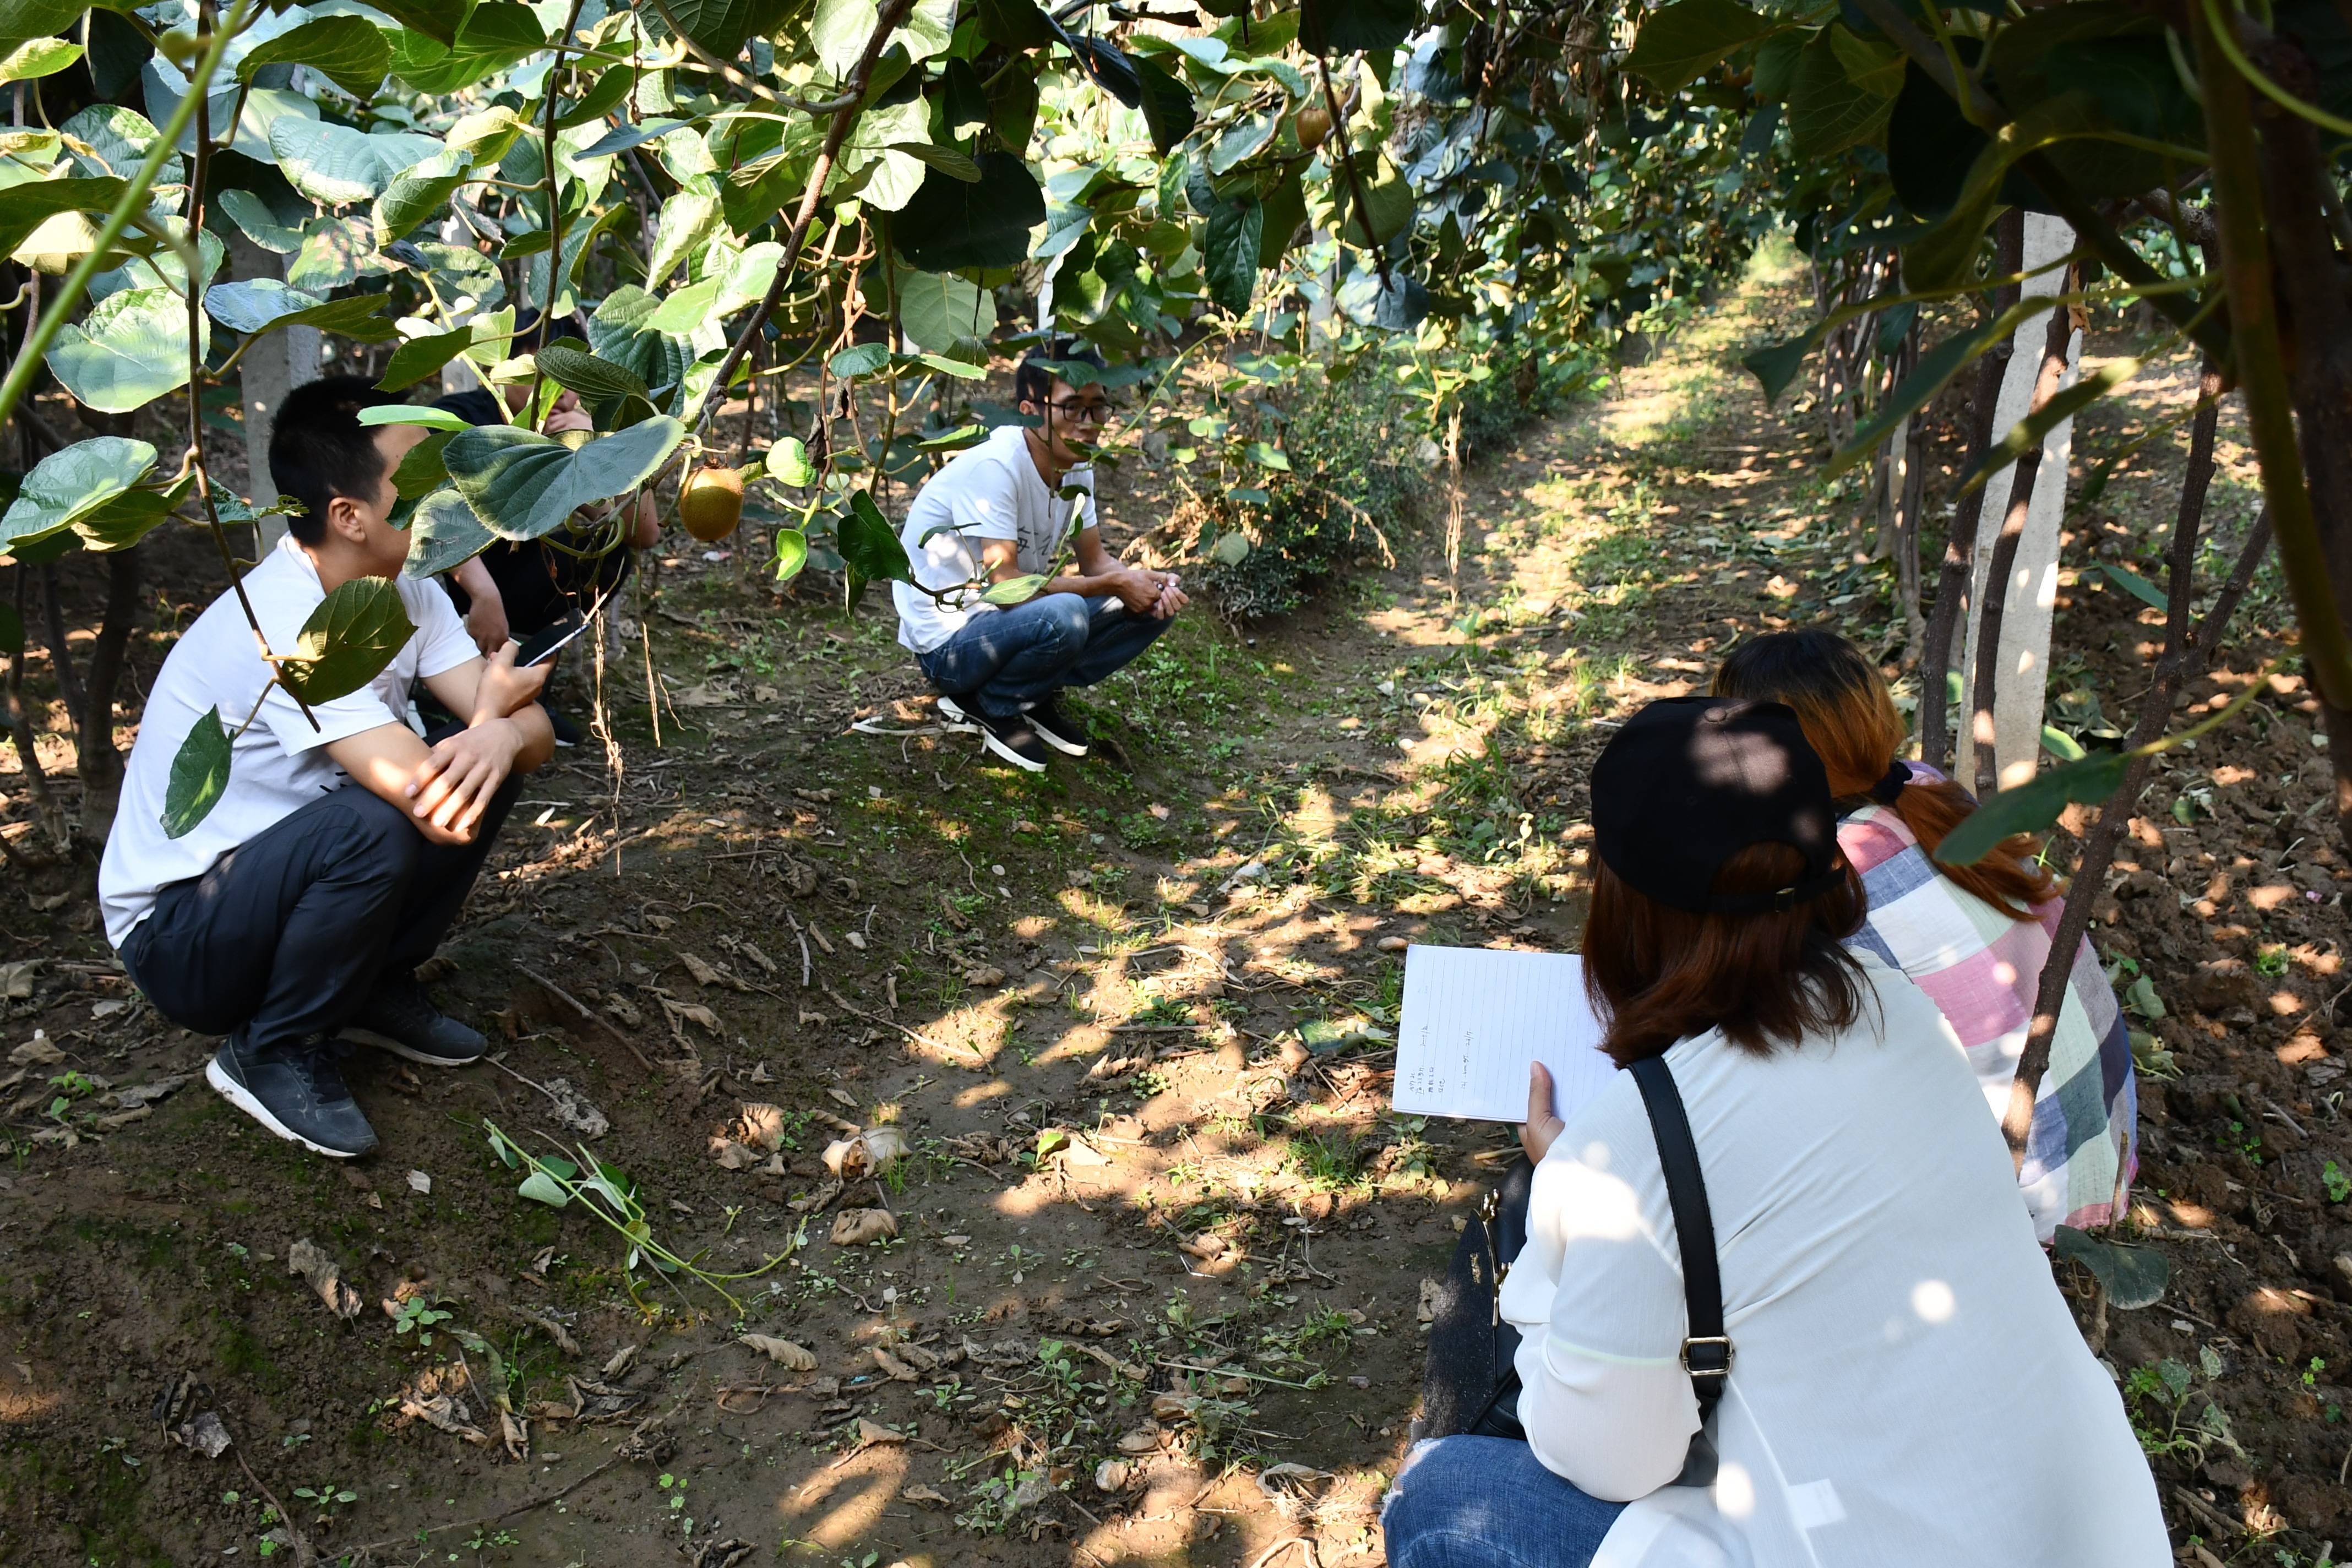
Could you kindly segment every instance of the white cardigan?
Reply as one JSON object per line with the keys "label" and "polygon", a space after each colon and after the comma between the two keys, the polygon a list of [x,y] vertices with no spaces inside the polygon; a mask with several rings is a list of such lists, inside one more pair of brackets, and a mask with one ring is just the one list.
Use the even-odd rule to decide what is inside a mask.
{"label": "white cardigan", "polygon": [[1900,973],[1866,958],[1873,1003],[1850,1032],[1757,1058],[1709,1032],[1666,1053],[1691,1121],[1711,1205],[1735,1363],[1717,1415],[1720,1475],[1711,1489],[1673,1488],[1696,1423],[1696,1404],[1676,1354],[1687,1324],[1677,1242],[1652,1131],[1634,1082],[1624,1073],[1571,1119],[1534,1174],[1527,1247],[1503,1283],[1500,1310],[1521,1332],[1519,1414],[1539,1461],[1594,1497],[1633,1500],[1611,1530],[1593,1568],[2167,1568],[2172,1561],[2155,1488],[2112,1381],[2088,1351],[2058,1291],[2017,1190],[2010,1157],[1954,1034],[1932,1002]]}

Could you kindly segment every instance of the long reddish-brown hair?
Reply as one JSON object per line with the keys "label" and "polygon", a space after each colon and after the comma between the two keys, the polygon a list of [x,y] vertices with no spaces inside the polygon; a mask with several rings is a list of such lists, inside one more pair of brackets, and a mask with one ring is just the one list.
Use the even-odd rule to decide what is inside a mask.
{"label": "long reddish-brown hair", "polygon": [[[1763,635],[1738,647],[1718,670],[1711,688],[1714,695],[1780,701],[1795,710],[1806,738],[1825,764],[1831,789],[1843,811],[1872,802],[1874,788],[1889,771],[1907,736],[1881,673],[1852,642],[1831,631],[1814,628]],[[2017,921],[2032,918],[2034,907],[2056,896],[2053,877],[2034,862],[2039,847],[2029,835],[2011,837],[1974,866],[1955,867],[1935,862],[1937,871]],[[1891,805],[1931,858],[1945,837],[1975,809],[1975,802],[1958,784],[1916,776]]]}
{"label": "long reddish-brown hair", "polygon": [[[1788,910],[1736,915],[1691,913],[1659,902],[1629,887],[1602,862],[1596,862],[1594,889],[1582,942],[1585,988],[1597,1014],[1609,1021],[1601,1048],[1622,1066],[1660,1053],[1681,1039],[1718,1027],[1733,1044],[1760,1055],[1811,1035],[1842,1031],[1858,1019],[1865,998],[1859,963],[1842,944],[1863,922],[1866,904],[1860,879],[1847,865],[1843,880],[1812,900]],[[1805,877],[1804,857],[1789,844],[1753,844],[1725,863],[1713,886],[1717,893],[1763,892],[1789,886]]]}

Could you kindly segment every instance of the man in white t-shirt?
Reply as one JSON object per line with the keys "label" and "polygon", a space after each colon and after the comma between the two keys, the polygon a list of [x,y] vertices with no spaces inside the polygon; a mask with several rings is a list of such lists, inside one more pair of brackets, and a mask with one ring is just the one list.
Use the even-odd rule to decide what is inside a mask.
{"label": "man in white t-shirt", "polygon": [[[1188,601],[1175,574],[1123,565],[1107,552],[1100,538],[1089,455],[1110,409],[1100,384],[1076,387],[1052,373],[1054,364],[1103,364],[1094,351],[1065,345],[1031,352],[1016,370],[1015,391],[1026,424],[999,427],[986,441],[956,456],[918,492],[901,532],[916,581],[892,584],[900,637],[939,693],[941,720],[950,729],[981,734],[988,750],[1025,771],[1043,771],[1051,749],[1079,757],[1089,750],[1085,731],[1055,700],[1061,688],[1097,683],[1140,655]],[[1008,607],[985,603],[987,586],[1034,574],[1046,578],[1033,597]]]}
{"label": "man in white t-shirt", "polygon": [[[213,1088],[274,1133],[334,1158],[365,1154],[377,1140],[341,1078],[336,1038],[342,1034],[428,1065],[460,1066],[484,1054],[484,1037],[435,1008],[413,973],[449,928],[517,792],[519,779],[551,756],[553,738],[536,700],[545,668],[516,669],[512,643],[485,660],[438,584],[404,576],[409,536],[391,524],[394,468],[427,431],[416,426],[361,426],[360,409],[395,401],[357,377],[332,377],[289,393],[274,420],[268,460],[278,487],[305,508],[278,549],[209,606],[173,647],[149,695],[99,878],[107,932],[134,982],[164,1016],[197,1032],[227,1036],[205,1074]],[[271,679],[239,602],[240,589],[274,652],[292,653],[304,622],[333,589],[362,577],[391,578],[415,631],[378,677],[350,694],[304,708]],[[210,710],[234,735],[226,787],[207,815],[177,837],[162,822],[167,785],[184,739]],[[416,679],[466,722],[427,742],[405,721]]]}

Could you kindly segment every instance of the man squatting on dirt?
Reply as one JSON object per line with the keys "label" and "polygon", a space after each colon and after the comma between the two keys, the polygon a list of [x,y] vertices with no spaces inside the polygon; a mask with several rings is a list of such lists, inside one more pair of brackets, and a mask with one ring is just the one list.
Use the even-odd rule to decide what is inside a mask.
{"label": "man squatting on dirt", "polygon": [[[485,659],[440,585],[403,576],[409,535],[387,521],[396,498],[391,473],[425,428],[359,424],[361,408],[398,401],[347,375],[313,382],[289,394],[273,422],[268,461],[280,489],[303,505],[279,546],[242,581],[271,649],[290,651],[306,619],[331,590],[362,576],[391,578],[415,631],[382,672],[357,690],[303,710],[282,686],[273,687],[233,589],[218,596],[168,655],[148,700],[99,880],[107,932],[135,984],[166,1017],[200,1033],[227,1035],[205,1075],[215,1090],[277,1135],[338,1159],[365,1154],[378,1141],[342,1078],[341,1036],[432,1066],[466,1065],[487,1050],[484,1036],[439,1012],[413,974],[450,927],[518,792],[520,776],[541,766],[554,749],[549,721],[535,702],[547,669],[516,669],[512,642]],[[162,820],[171,765],[190,729],[211,709],[236,731],[228,783],[210,813],[184,837],[169,837]],[[408,723],[411,685],[419,679],[460,723],[422,738]]]}
{"label": "man squatting on dirt", "polygon": [[[1090,454],[1111,409],[1102,386],[1073,387],[1047,366],[1080,363],[1102,368],[1098,354],[1064,341],[1031,351],[1016,369],[1015,388],[1024,423],[998,427],[985,441],[956,456],[919,489],[901,531],[916,584],[892,584],[900,637],[938,693],[940,722],[953,731],[981,734],[988,751],[1023,769],[1042,772],[1052,751],[1083,757],[1089,748],[1086,731],[1055,701],[1059,689],[1097,684],[1139,656],[1189,601],[1174,574],[1123,565],[1102,546]],[[1052,574],[1033,598],[1003,608],[982,602],[986,587],[1028,574]],[[1066,539],[1075,558],[1066,568],[1055,563]]]}

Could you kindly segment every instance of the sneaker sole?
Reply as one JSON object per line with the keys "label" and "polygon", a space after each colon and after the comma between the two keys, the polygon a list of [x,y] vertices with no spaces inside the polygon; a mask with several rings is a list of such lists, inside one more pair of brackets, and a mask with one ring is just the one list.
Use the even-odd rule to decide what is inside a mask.
{"label": "sneaker sole", "polygon": [[1026,758],[999,739],[993,732],[982,729],[981,732],[984,748],[1004,761],[1024,771],[1043,773],[1046,766],[1045,761]]}
{"label": "sneaker sole", "polygon": [[936,703],[940,727],[950,733],[984,733],[983,728],[950,698],[941,696]]}
{"label": "sneaker sole", "polygon": [[483,1050],[471,1057],[461,1058],[439,1057],[418,1051],[388,1036],[359,1027],[347,1027],[339,1032],[341,1038],[371,1046],[418,1064],[444,1068],[456,1068],[472,1065],[488,1055],[487,1042]]}
{"label": "sneaker sole", "polygon": [[229,1077],[215,1060],[208,1063],[205,1074],[207,1083],[229,1103],[280,1139],[294,1142],[320,1156],[341,1160],[354,1159],[373,1150],[341,1150],[324,1146],[301,1135],[278,1120],[250,1091]]}

